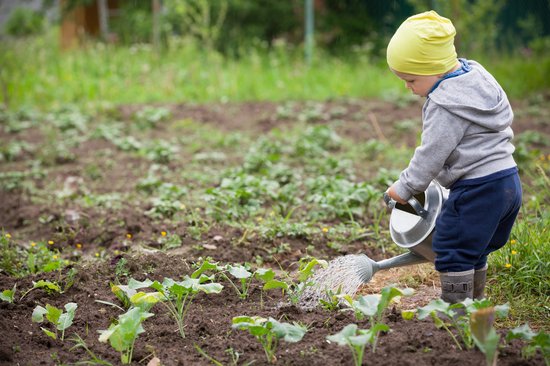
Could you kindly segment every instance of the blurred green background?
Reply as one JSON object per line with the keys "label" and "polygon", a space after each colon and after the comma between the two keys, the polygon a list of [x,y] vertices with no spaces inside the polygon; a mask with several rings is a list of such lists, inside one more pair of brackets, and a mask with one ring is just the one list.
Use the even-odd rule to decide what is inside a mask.
{"label": "blurred green background", "polygon": [[[335,97],[377,97],[402,94],[407,92],[386,67],[385,48],[392,34],[402,21],[412,14],[432,9],[452,19],[457,29],[456,44],[459,56],[479,60],[496,77],[511,97],[519,97],[547,90],[550,85],[550,0],[513,1],[497,0],[397,0],[387,1],[367,0],[311,1],[314,11],[313,52],[307,63],[304,53],[306,0],[269,1],[265,0],[150,0],[133,0],[103,1],[107,9],[103,26],[90,32],[78,29],[78,47],[67,47],[62,41],[67,22],[79,10],[85,9],[97,17],[102,1],[90,0],[38,1],[4,3],[0,49],[0,97],[5,106],[45,106],[61,103],[108,101],[114,103],[145,103],[150,102],[272,100],[312,99],[323,100]],[[89,15],[81,23],[90,22]]]}

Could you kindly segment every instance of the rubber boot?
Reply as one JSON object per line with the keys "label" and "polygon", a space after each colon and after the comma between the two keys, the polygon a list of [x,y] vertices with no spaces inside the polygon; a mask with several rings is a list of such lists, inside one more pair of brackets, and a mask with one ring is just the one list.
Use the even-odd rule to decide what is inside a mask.
{"label": "rubber boot", "polygon": [[487,263],[485,266],[480,269],[476,270],[475,270],[474,274],[473,297],[475,300],[479,300],[484,298],[485,296],[484,292],[486,283],[487,267],[488,269]]}
{"label": "rubber boot", "polygon": [[458,272],[450,272],[444,273],[440,272],[441,290],[442,290],[441,299],[452,304],[461,302],[468,298],[473,298],[474,269],[466,271]]}

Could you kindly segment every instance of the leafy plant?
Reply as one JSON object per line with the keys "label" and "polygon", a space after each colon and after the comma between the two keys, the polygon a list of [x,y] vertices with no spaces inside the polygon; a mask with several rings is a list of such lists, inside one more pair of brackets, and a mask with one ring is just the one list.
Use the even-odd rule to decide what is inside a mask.
{"label": "leafy plant", "polygon": [[68,339],[73,342],[74,346],[70,348],[71,351],[79,348],[83,348],[90,357],[92,359],[77,362],[76,364],[87,364],[94,365],[113,366],[111,363],[101,359],[88,347],[86,343],[79,335],[75,333],[75,334],[72,338]]}
{"label": "leafy plant", "polygon": [[45,334],[57,340],[57,330],[62,331],[61,338],[62,342],[64,339],[64,334],[66,329],[71,326],[74,318],[77,307],[76,303],[71,302],[64,305],[66,312],[63,312],[62,310],[48,304],[44,307],[37,305],[33,311],[32,318],[32,322],[42,323],[46,315],[46,319],[55,326],[55,332],[52,332],[42,327],[41,328]]}
{"label": "leafy plant", "polygon": [[59,283],[45,280],[40,280],[36,282],[33,281],[33,287],[28,290],[22,295],[20,300],[24,298],[27,294],[34,290],[38,289],[42,289],[49,293],[61,293],[63,292],[61,287]]}
{"label": "leafy plant", "polygon": [[14,284],[13,288],[10,290],[3,290],[0,294],[0,300],[11,303],[15,302],[14,301],[15,294],[16,290],[16,284]]}
{"label": "leafy plant", "polygon": [[368,342],[372,344],[372,348],[373,354],[376,350],[376,347],[380,330],[389,330],[389,327],[382,323],[384,313],[391,301],[393,299],[398,296],[408,296],[412,295],[413,291],[412,289],[401,289],[389,286],[382,289],[380,295],[374,294],[360,296],[356,301],[350,295],[344,295],[343,297],[354,312],[357,319],[361,320],[365,317],[369,318],[371,328],[368,331],[374,330],[372,336],[369,335]]}
{"label": "leafy plant", "polygon": [[132,357],[135,341],[139,335],[145,331],[141,323],[146,319],[154,315],[137,307],[132,307],[125,313],[119,316],[117,324],[111,324],[107,330],[99,330],[100,336],[98,341],[105,343],[109,341],[110,345],[116,350],[120,352],[122,364],[130,364],[132,361]]}
{"label": "leafy plant", "polygon": [[358,329],[357,324],[349,324],[343,328],[340,332],[326,337],[329,342],[335,342],[342,346],[348,346],[352,352],[355,366],[361,366],[364,354],[364,350],[367,343],[371,343],[373,346],[373,353],[376,342],[377,334],[381,331],[387,331],[391,328],[384,324],[377,324],[369,329]]}
{"label": "leafy plant", "polygon": [[297,304],[300,300],[302,294],[306,288],[313,285],[313,283],[307,280],[314,274],[314,267],[321,264],[324,268],[328,265],[326,261],[312,257],[310,258],[301,258],[299,262],[298,278],[296,280],[292,278],[287,274],[286,277],[287,277],[286,281],[275,279],[274,273],[266,272],[260,278],[265,281],[263,288],[263,290],[280,289],[288,295],[289,299],[292,304]]}
{"label": "leafy plant", "polygon": [[[440,299],[432,300],[428,305],[417,309],[417,315],[418,319],[422,320],[430,316],[434,322],[436,327],[445,329],[449,334],[459,349],[463,350],[457,338],[449,327],[456,329],[460,338],[468,350],[474,347],[475,342],[473,338],[470,319],[470,315],[481,309],[490,308],[492,305],[488,299],[475,300],[467,299],[460,303],[450,304]],[[494,306],[496,316],[500,317],[504,317],[508,314],[509,308],[508,304]]]}
{"label": "leafy plant", "polygon": [[275,363],[277,359],[275,354],[279,340],[282,339],[287,342],[299,342],[307,331],[307,328],[297,323],[292,324],[279,322],[271,317],[267,319],[257,316],[239,316],[232,319],[232,328],[243,330],[248,330],[261,344],[264,350],[268,362]]}
{"label": "leafy plant", "polygon": [[163,294],[159,292],[150,292],[136,291],[139,289],[152,287],[153,281],[147,279],[141,282],[134,279],[130,278],[127,285],[111,284],[111,290],[127,310],[131,307],[137,307],[145,311],[149,311],[157,302],[165,300],[165,298]]}
{"label": "leafy plant", "polygon": [[487,366],[496,366],[498,354],[498,348],[500,337],[496,332],[493,326],[495,315],[495,310],[494,307],[482,308],[470,314],[470,324],[472,339],[481,352],[485,354]]}
{"label": "leafy plant", "polygon": [[204,264],[190,276],[186,275],[182,281],[175,281],[169,278],[165,278],[161,284],[157,281],[152,283],[150,287],[155,289],[165,297],[161,303],[168,309],[170,314],[176,321],[181,336],[185,339],[184,324],[185,318],[192,302],[199,292],[203,292],[207,294],[218,293],[223,289],[223,285],[213,282],[213,276],[208,276],[203,274],[207,267],[212,268]]}
{"label": "leafy plant", "polygon": [[509,341],[513,339],[522,339],[528,343],[522,348],[522,354],[526,357],[532,357],[539,349],[544,359],[547,366],[550,364],[550,335],[542,330],[537,333],[530,328],[528,324],[523,325],[510,330],[509,330],[506,336],[506,340]]}
{"label": "leafy plant", "polygon": [[[250,272],[250,265],[245,263],[245,265],[238,264],[234,265],[229,264],[224,267],[225,271],[221,272],[221,274],[224,278],[228,280],[237,293],[241,299],[246,299],[248,296],[248,292],[250,287],[251,281],[253,278],[254,272]],[[226,273],[230,274],[234,278],[240,282],[240,287],[237,286]]]}

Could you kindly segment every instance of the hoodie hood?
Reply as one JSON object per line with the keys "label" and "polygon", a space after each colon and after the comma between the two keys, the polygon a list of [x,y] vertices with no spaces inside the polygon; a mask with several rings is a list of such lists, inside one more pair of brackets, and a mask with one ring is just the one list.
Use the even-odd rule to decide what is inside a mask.
{"label": "hoodie hood", "polygon": [[[466,61],[471,68],[469,72],[459,76],[443,80],[428,96],[431,101],[455,115],[461,118],[468,120],[485,128],[496,131],[502,131],[511,126],[513,119],[513,112],[508,101],[506,94],[492,75],[487,72],[481,65],[474,61]],[[481,78],[485,82],[480,82]]]}

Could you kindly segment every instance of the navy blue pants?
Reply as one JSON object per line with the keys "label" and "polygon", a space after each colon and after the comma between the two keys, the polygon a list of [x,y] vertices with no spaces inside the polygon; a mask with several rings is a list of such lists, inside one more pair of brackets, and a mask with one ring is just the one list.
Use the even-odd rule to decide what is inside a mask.
{"label": "navy blue pants", "polygon": [[451,187],[448,200],[444,204],[441,213],[437,220],[432,243],[433,249],[436,254],[435,267],[438,272],[457,272],[481,268],[485,266],[488,254],[503,247],[509,239],[510,233],[520,208],[522,197],[522,190],[517,168],[511,168],[484,177],[458,181]]}

